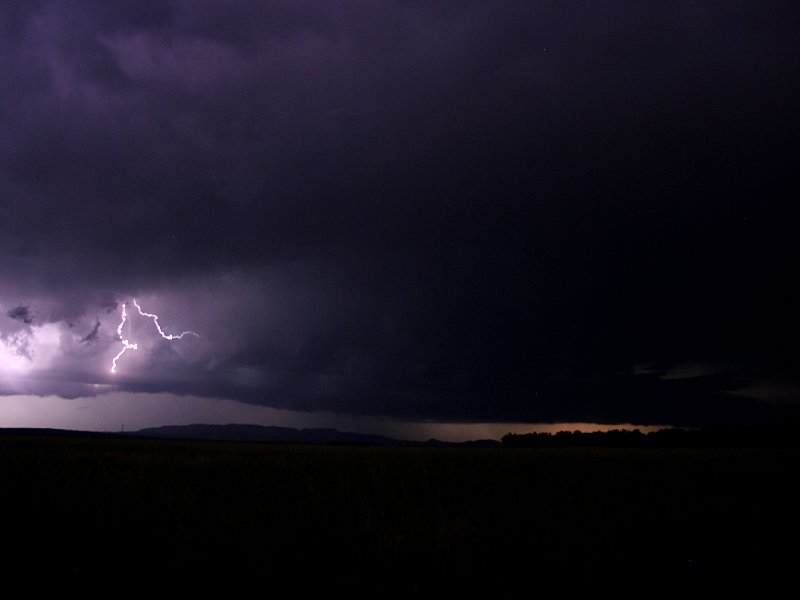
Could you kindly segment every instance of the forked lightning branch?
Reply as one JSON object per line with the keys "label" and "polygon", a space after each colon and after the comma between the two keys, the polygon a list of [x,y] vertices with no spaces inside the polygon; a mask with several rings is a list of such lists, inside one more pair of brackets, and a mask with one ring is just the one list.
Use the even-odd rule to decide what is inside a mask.
{"label": "forked lightning branch", "polygon": [[[123,337],[123,328],[128,318],[126,303],[122,303],[121,320],[117,328],[117,335],[123,347],[112,360],[111,372],[115,374],[119,360],[127,350],[138,350],[138,344],[130,342],[127,338]],[[181,339],[188,334],[199,338],[198,334],[192,331],[184,331],[179,334],[166,334],[161,327],[158,320],[160,318],[155,314],[144,312],[135,299],[133,299],[133,303],[141,316],[152,319],[155,326],[161,337],[167,340]]]}

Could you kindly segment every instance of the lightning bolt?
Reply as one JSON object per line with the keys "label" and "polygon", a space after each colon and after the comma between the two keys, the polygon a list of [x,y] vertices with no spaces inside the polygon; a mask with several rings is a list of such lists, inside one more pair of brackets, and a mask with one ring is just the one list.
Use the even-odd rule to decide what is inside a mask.
{"label": "lightning bolt", "polygon": [[140,315],[145,317],[152,318],[155,325],[159,333],[163,338],[168,340],[181,339],[186,335],[192,335],[199,338],[200,336],[196,333],[192,331],[185,331],[177,335],[165,334],[158,322],[158,315],[147,313],[143,311],[135,299],[133,299],[133,303],[136,307]]}
{"label": "lightning bolt", "polygon": [[[127,350],[138,350],[138,344],[132,343],[127,339],[123,338],[122,331],[123,327],[126,322],[128,317],[125,303],[122,304],[121,321],[117,328],[117,334],[123,346],[117,355],[113,358],[112,363],[111,372],[115,374],[118,361]],[[184,331],[177,335],[171,334],[166,334],[162,329],[158,321],[159,317],[155,314],[144,312],[134,297],[133,303],[141,316],[152,319],[155,326],[162,338],[169,340],[181,339],[188,334],[200,338],[199,334],[192,331]]]}
{"label": "lightning bolt", "polygon": [[117,328],[117,334],[121,341],[123,347],[113,359],[112,362],[111,372],[115,374],[118,361],[125,352],[129,349],[135,350],[139,348],[136,343],[132,344],[126,339],[122,338],[122,329],[127,319],[126,303],[122,303],[121,321]]}

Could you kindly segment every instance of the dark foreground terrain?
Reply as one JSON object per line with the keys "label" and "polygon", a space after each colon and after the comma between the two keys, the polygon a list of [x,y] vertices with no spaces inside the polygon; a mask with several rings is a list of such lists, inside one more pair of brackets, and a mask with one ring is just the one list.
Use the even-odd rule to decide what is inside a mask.
{"label": "dark foreground terrain", "polygon": [[119,438],[0,436],[0,513],[2,517],[2,582],[24,581],[30,586],[144,588],[167,585],[234,588],[256,584],[262,593],[289,589],[301,598],[307,591],[343,590],[354,595],[483,593],[503,597],[554,585],[569,588],[597,584],[624,587],[643,580],[657,588],[730,587],[746,582],[791,580],[797,568],[799,451],[792,449],[690,449],[498,448],[494,449],[325,447],[159,441]]}

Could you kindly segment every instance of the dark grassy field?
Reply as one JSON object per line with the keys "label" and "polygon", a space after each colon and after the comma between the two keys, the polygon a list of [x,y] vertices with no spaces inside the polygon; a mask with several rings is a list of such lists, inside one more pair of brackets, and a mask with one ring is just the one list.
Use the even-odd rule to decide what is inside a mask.
{"label": "dark grassy field", "polygon": [[482,592],[505,596],[522,586],[620,584],[645,577],[662,586],[730,585],[743,580],[788,578],[796,568],[799,454],[797,450],[513,449],[381,448],[312,447],[169,442],[125,439],[0,436],[0,507],[3,517],[1,575],[80,587],[104,581],[148,586],[165,577],[172,583],[235,586],[245,581],[270,589],[342,589],[357,594]]}

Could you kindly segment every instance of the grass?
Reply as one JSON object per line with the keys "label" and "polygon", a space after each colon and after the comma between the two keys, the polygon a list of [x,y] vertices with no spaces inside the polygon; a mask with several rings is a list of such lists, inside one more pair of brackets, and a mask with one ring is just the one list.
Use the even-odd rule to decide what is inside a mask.
{"label": "grass", "polygon": [[797,477],[800,455],[797,450],[509,449],[311,447],[147,441],[137,439],[0,437],[0,509],[4,515],[2,567],[6,576],[45,572],[71,586],[98,581],[98,573],[115,581],[136,581],[145,586],[161,579],[228,585],[249,581],[265,586],[350,590],[354,593],[488,592],[498,595],[534,582],[600,583],[642,577],[678,586],[736,581],[754,574],[776,578],[792,573],[796,556],[784,548],[799,534]]}

